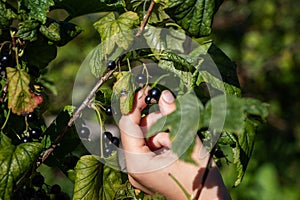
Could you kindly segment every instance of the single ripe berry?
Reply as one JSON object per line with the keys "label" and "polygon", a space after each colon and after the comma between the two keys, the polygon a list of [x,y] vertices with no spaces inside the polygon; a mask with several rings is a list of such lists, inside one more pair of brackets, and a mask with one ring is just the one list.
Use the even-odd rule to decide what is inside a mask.
{"label": "single ripe berry", "polygon": [[32,179],[32,184],[37,187],[42,187],[43,183],[44,185],[44,181],[45,181],[43,176],[39,174],[37,175],[35,175]]}
{"label": "single ripe berry", "polygon": [[23,143],[32,142],[32,138],[27,136],[24,136],[22,139],[22,141]]}
{"label": "single ripe berry", "polygon": [[116,137],[112,137],[111,142],[111,143],[117,147],[119,147],[120,140],[118,140],[120,139]]}
{"label": "single ripe berry", "polygon": [[215,157],[218,158],[222,158],[226,157],[223,152],[222,150],[218,149],[214,152]]}
{"label": "single ripe berry", "polygon": [[42,130],[38,127],[34,127],[36,128],[32,128],[29,132],[31,138],[32,137],[34,139],[39,139],[42,133]]}
{"label": "single ripe berry", "polygon": [[36,113],[34,112],[30,113],[27,115],[27,121],[29,122],[33,122],[37,121],[38,117]]}
{"label": "single ripe berry", "polygon": [[90,132],[90,130],[86,127],[81,127],[79,132],[79,136],[82,138],[86,138],[85,139],[89,138]]}
{"label": "single ripe berry", "polygon": [[147,79],[145,75],[143,74],[138,74],[136,77],[136,82],[139,84],[145,84],[147,81]]}
{"label": "single ripe berry", "polygon": [[4,55],[1,57],[1,64],[6,67],[8,63],[8,56]]}
{"label": "single ripe berry", "polygon": [[109,146],[105,146],[104,149],[103,153],[104,157],[109,157],[111,155],[113,148],[112,150],[111,145],[107,145]]}
{"label": "single ripe berry", "polygon": [[152,97],[148,95],[145,97],[145,103],[147,104],[151,104]]}
{"label": "single ripe berry", "polygon": [[51,188],[50,193],[53,194],[57,194],[61,192],[61,188],[58,184],[54,184]]}
{"label": "single ripe berry", "polygon": [[114,61],[108,61],[107,65],[107,69],[112,70],[116,67],[116,62]]}
{"label": "single ripe berry", "polygon": [[105,108],[105,111],[106,115],[111,116],[113,113],[112,107],[110,106],[109,106]]}
{"label": "single ripe berry", "polygon": [[104,141],[105,140],[111,141],[113,137],[112,133],[107,131],[106,130],[103,134]]}
{"label": "single ripe berry", "polygon": [[159,100],[161,93],[160,89],[155,87],[153,88],[151,88],[148,93],[148,95],[152,98],[154,98],[157,102]]}

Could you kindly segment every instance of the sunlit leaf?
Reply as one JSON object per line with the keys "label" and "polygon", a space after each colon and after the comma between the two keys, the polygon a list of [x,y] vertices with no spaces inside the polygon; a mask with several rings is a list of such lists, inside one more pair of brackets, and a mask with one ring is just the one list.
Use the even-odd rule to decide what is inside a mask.
{"label": "sunlit leaf", "polygon": [[42,34],[52,42],[58,46],[62,46],[66,44],[77,36],[82,31],[80,27],[72,23],[64,21],[59,21],[51,19],[48,18],[48,23],[41,26],[39,30]]}
{"label": "sunlit leaf", "polygon": [[105,53],[110,54],[113,49],[114,49],[115,45],[117,45],[127,51],[132,44],[134,39],[134,29],[139,23],[139,19],[137,14],[133,12],[129,11],[124,13],[117,17],[115,13],[111,12],[102,18],[94,24],[95,27],[99,33],[101,37],[102,41],[106,43],[106,47],[110,49]]}
{"label": "sunlit leaf", "polygon": [[110,200],[114,199],[115,194],[122,184],[122,175],[121,171],[113,169],[105,165],[98,160],[96,156],[88,155],[80,158],[80,159],[75,168],[76,176],[75,182],[73,199],[87,200],[96,199],[101,199]]}
{"label": "sunlit leaf", "polygon": [[33,41],[37,39],[37,28],[40,24],[36,21],[30,20],[29,20],[19,23],[19,28],[17,33],[17,37],[18,37],[24,40],[28,40],[32,42]]}
{"label": "sunlit leaf", "polygon": [[25,71],[15,68],[7,67],[8,89],[8,108],[13,110],[11,111],[16,114],[20,115],[24,113],[29,113],[33,112],[35,108],[39,105],[39,101],[35,98],[35,94],[30,92],[30,88],[29,86],[30,80],[30,76]]}
{"label": "sunlit leaf", "polygon": [[136,89],[136,85],[134,80],[135,80],[133,75],[129,70],[128,72],[124,72],[119,74],[120,77],[118,79],[115,83],[113,87],[113,91],[116,100],[120,99],[120,109],[122,114],[127,114],[132,111],[134,97],[134,93]]}
{"label": "sunlit leaf", "polygon": [[23,7],[27,8],[26,10],[30,12],[28,14],[30,18],[38,20],[43,23],[45,23],[47,18],[47,14],[50,8],[50,6],[52,6],[54,5],[54,1],[52,0],[37,0],[33,1],[29,0],[25,0],[21,1],[21,9],[23,9]]}
{"label": "sunlit leaf", "polygon": [[186,35],[184,31],[179,29],[180,30],[176,30],[171,28],[166,29],[160,28],[153,27],[155,26],[148,25],[145,29],[143,36],[146,39],[147,43],[151,49],[154,53],[158,54],[165,50],[179,52],[184,52],[184,48],[183,45],[186,39]]}
{"label": "sunlit leaf", "polygon": [[213,17],[214,14],[222,2],[222,0],[168,0],[163,1],[165,10],[168,15],[173,19],[186,31],[193,36],[198,37],[209,35],[211,33],[211,29]]}
{"label": "sunlit leaf", "polygon": [[16,183],[27,170],[29,170],[32,165],[36,160],[39,154],[42,149],[42,144],[36,142],[30,143],[24,143],[17,146],[12,145],[10,139],[6,135],[2,134],[0,136],[0,195],[0,199],[8,200],[12,198],[13,192],[13,188]]}

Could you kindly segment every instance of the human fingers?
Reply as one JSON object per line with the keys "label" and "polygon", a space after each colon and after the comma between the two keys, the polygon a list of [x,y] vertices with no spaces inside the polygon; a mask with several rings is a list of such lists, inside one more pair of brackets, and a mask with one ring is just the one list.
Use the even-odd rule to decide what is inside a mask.
{"label": "human fingers", "polygon": [[146,150],[143,148],[146,144],[144,139],[144,135],[139,124],[140,124],[141,118],[141,113],[142,111],[146,106],[144,99],[146,95],[144,91],[145,90],[140,90],[135,94],[134,101],[133,109],[131,113],[122,116],[119,122],[119,128],[120,130],[123,149],[126,151],[138,153],[144,152]]}
{"label": "human fingers", "polygon": [[160,98],[158,103],[159,109],[162,115],[165,116],[173,112],[176,108],[175,98],[174,97],[172,93],[168,90],[164,90],[161,94]]}

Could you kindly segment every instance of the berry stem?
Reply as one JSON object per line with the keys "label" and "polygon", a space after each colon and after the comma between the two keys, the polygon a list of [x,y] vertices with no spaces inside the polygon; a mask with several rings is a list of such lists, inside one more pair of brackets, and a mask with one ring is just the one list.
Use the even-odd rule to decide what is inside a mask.
{"label": "berry stem", "polygon": [[11,109],[9,109],[4,123],[3,124],[1,128],[1,131],[4,129],[8,121],[11,111]]}

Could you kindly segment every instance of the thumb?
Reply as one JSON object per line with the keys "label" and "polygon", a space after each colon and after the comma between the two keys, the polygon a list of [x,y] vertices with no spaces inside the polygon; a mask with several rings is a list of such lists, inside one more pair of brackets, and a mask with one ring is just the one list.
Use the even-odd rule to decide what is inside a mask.
{"label": "thumb", "polygon": [[168,90],[164,90],[161,95],[158,103],[159,109],[162,115],[164,116],[169,114],[173,112],[176,108],[176,106],[175,99],[172,93]]}

